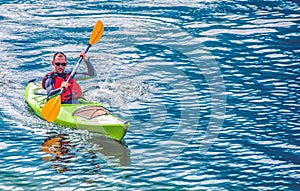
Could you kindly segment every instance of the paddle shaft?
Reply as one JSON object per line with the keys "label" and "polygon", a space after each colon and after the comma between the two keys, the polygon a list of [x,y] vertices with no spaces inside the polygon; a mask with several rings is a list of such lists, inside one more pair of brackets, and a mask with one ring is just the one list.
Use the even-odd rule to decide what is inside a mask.
{"label": "paddle shaft", "polygon": [[[46,121],[51,122],[55,121],[55,120],[58,115],[60,111],[61,103],[61,96],[65,89],[66,88],[62,88],[59,94],[53,97],[47,101],[42,109],[42,115]],[[101,38],[104,31],[104,26],[102,22],[99,19],[94,27],[88,46],[85,51],[85,53],[87,53],[90,47],[98,42]],[[82,61],[83,58],[82,55],[74,68],[71,73],[66,82],[69,83],[72,78],[74,78],[75,74],[76,71]]]}
{"label": "paddle shaft", "polygon": [[[75,76],[77,68],[78,68],[83,59],[83,57],[80,57],[80,58],[72,71],[66,82],[69,83],[71,79]],[[86,48],[85,52],[86,54],[91,46],[91,44],[88,44],[87,48]],[[65,88],[62,88],[60,92],[60,95],[64,92]]]}

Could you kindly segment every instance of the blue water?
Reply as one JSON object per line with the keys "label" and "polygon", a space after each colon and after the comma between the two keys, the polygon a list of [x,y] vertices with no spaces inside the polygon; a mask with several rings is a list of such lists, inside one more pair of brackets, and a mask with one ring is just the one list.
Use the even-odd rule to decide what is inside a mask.
{"label": "blue water", "polygon": [[[192,1],[105,1],[16,1],[1,1],[0,8],[1,33],[0,38],[0,104],[0,151],[0,190],[300,190],[300,124],[299,101],[300,5],[298,1],[268,0],[208,1],[204,0]],[[92,47],[88,53],[98,74],[96,78],[81,82],[85,97],[90,100],[101,102],[116,115],[131,122],[131,126],[122,144],[83,130],[73,130],[48,123],[36,117],[25,103],[23,94],[27,81],[35,78],[39,80],[47,72],[53,70],[50,63],[54,51],[64,51],[67,55],[71,71],[80,52],[86,48],[93,26],[99,18],[105,24],[105,32],[100,42]],[[50,140],[61,140],[49,150],[43,148]],[[78,70],[85,70],[83,64]]]}

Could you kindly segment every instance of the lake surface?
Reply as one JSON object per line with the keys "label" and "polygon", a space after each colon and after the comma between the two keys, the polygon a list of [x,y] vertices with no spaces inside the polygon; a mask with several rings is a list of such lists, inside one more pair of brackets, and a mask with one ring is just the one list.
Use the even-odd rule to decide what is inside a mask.
{"label": "lake surface", "polygon": [[[300,79],[299,59],[300,55],[300,5],[298,1],[269,0],[265,1],[251,0],[199,1],[146,1],[107,1],[19,1],[0,2],[0,64],[0,116],[0,190],[277,190],[300,190],[300,105],[299,101]],[[25,102],[24,91],[27,82],[32,79],[40,80],[47,72],[52,71],[51,60],[55,51],[64,51],[68,58],[70,71],[75,66],[80,52],[86,48],[94,25],[99,18],[105,24],[105,32],[99,43],[94,45],[88,53],[97,73],[98,77],[80,82],[87,100],[101,102],[117,116],[132,123],[122,144],[83,130],[75,130],[48,123],[34,115]],[[83,63],[78,70],[85,71]]]}

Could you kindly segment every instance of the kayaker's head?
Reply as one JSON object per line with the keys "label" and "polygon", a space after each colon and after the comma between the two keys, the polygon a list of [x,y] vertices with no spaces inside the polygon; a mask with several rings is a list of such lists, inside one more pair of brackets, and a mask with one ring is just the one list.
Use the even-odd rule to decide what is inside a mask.
{"label": "kayaker's head", "polygon": [[65,68],[67,64],[67,60],[66,55],[62,52],[56,52],[53,57],[52,64],[54,67],[54,72],[59,73],[63,73],[65,70]]}

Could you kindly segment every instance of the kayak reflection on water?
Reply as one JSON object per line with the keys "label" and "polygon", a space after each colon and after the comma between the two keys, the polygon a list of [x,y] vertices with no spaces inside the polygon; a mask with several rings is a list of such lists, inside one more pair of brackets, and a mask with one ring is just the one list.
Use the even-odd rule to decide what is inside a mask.
{"label": "kayak reflection on water", "polygon": [[[50,154],[43,157],[43,161],[50,161],[54,163],[51,167],[55,169],[59,173],[70,171],[70,164],[80,162],[84,162],[88,161],[90,163],[88,166],[94,166],[93,172],[97,172],[101,167],[98,158],[97,154],[100,154],[100,158],[104,159],[109,165],[116,166],[128,166],[130,163],[130,152],[126,145],[108,138],[101,136],[96,136],[96,135],[91,138],[87,139],[88,144],[90,143],[92,145],[92,149],[88,145],[83,148],[82,143],[72,143],[68,134],[58,134],[52,132],[44,141],[41,145],[41,150],[46,153]],[[85,161],[77,161],[81,158]],[[78,157],[78,155],[82,155],[83,157]]]}
{"label": "kayak reflection on water", "polygon": [[94,135],[92,138],[87,139],[87,141],[93,144],[95,146],[93,148],[94,152],[99,153],[104,160],[106,160],[107,163],[112,166],[129,166],[131,161],[130,158],[130,151],[125,143],[119,142],[107,137]]}

